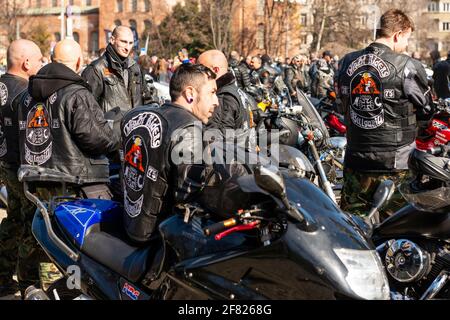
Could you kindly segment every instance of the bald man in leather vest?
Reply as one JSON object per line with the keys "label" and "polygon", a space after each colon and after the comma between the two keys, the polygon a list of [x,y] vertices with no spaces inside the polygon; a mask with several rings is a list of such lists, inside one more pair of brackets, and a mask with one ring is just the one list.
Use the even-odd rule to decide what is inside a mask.
{"label": "bald man in leather vest", "polygon": [[13,274],[17,271],[17,277],[22,291],[29,285],[33,284],[39,279],[37,258],[41,252],[31,232],[31,224],[35,208],[25,197],[22,184],[18,181],[17,172],[20,164],[18,140],[19,131],[17,103],[18,98],[27,89],[29,77],[35,75],[42,66],[42,54],[38,46],[31,41],[20,39],[12,42],[7,51],[8,70],[0,79],[0,172],[1,178],[7,189],[8,197],[7,218],[3,219],[0,225],[0,296],[12,294],[19,290],[18,283],[12,280]]}

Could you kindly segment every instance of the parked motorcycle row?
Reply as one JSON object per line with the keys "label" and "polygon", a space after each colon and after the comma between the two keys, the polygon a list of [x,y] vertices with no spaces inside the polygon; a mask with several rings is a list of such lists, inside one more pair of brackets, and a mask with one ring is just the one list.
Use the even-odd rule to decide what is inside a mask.
{"label": "parked motorcycle row", "polygon": [[[409,157],[413,178],[407,184],[396,186],[390,181],[382,182],[373,199],[373,207],[365,219],[341,211],[338,206],[346,144],[344,120],[334,107],[333,95],[317,102],[299,90],[294,102],[282,80],[275,79],[273,88],[264,90],[262,102],[254,103],[253,115],[257,121],[256,130],[280,130],[278,167],[267,165],[255,165],[252,174],[237,179],[241,190],[249,195],[253,204],[250,209],[241,211],[232,219],[221,221],[195,203],[190,203],[159,225],[159,234],[145,247],[137,247],[128,240],[122,225],[122,204],[118,201],[56,198],[47,204],[27,190],[29,178],[38,174],[35,167],[21,168],[19,175],[24,184],[27,196],[38,207],[32,225],[34,236],[64,276],[45,291],[31,287],[27,291],[29,299],[91,299],[126,300],[171,299],[383,299],[450,299],[450,162],[448,155],[450,109],[448,102],[441,101],[427,131],[417,142],[417,150]],[[378,212],[391,196],[398,186],[410,204],[380,224]],[[79,276],[77,287],[69,286],[75,275]],[[58,175],[45,180],[59,182]]]}

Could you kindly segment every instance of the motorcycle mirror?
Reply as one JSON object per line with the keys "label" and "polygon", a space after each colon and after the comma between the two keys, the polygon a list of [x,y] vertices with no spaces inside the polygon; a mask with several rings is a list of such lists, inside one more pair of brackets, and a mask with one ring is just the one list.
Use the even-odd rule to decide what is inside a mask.
{"label": "motorcycle mirror", "polygon": [[275,196],[281,199],[285,198],[286,192],[285,185],[283,179],[279,173],[278,168],[271,166],[272,167],[257,166],[254,170],[254,176],[256,184],[262,189]]}
{"label": "motorcycle mirror", "polygon": [[446,98],[445,101],[445,103],[446,107],[450,107],[450,98]]}
{"label": "motorcycle mirror", "polygon": [[395,191],[395,183],[391,180],[386,180],[381,182],[376,191],[373,198],[373,206],[366,219],[370,223],[379,223],[379,219],[373,219],[374,217],[379,211],[386,202],[390,200],[393,195]]}

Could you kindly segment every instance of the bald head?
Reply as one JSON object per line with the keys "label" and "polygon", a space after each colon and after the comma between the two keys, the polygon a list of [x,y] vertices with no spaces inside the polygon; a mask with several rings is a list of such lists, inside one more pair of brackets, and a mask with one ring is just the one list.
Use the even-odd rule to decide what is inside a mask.
{"label": "bald head", "polygon": [[198,63],[203,65],[209,68],[215,72],[217,76],[217,79],[221,77],[227,73],[228,71],[228,62],[226,57],[221,51],[217,50],[210,50],[201,54],[198,59]]}
{"label": "bald head", "polygon": [[110,43],[113,47],[116,53],[120,56],[124,58],[128,57],[132,50],[134,43],[134,35],[132,31],[129,27],[123,26],[117,26],[113,31],[111,36]]}
{"label": "bald head", "polygon": [[65,65],[71,69],[75,72],[78,73],[82,67],[83,61],[82,51],[80,45],[75,41],[71,39],[64,39],[56,44],[54,48],[53,58],[53,62],[57,62]]}
{"label": "bald head", "polygon": [[7,53],[7,63],[8,73],[16,75],[27,79],[31,76],[36,74],[42,66],[42,54],[40,49],[34,42],[27,40],[23,39],[19,39],[12,42],[8,48]]}

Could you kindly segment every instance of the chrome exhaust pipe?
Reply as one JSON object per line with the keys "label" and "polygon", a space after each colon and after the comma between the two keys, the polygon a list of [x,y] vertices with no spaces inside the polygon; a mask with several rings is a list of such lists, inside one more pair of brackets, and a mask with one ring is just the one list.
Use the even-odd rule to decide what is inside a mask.
{"label": "chrome exhaust pipe", "polygon": [[74,300],[95,300],[90,297],[84,294],[81,294],[81,295],[75,298]]}
{"label": "chrome exhaust pipe", "polygon": [[450,274],[447,270],[443,270],[439,275],[433,282],[427,290],[422,296],[419,300],[429,300],[434,298],[446,284],[448,282]]}
{"label": "chrome exhaust pipe", "polygon": [[0,189],[0,200],[4,205],[6,208],[8,205],[8,196],[6,188],[3,184]]}
{"label": "chrome exhaust pipe", "polygon": [[24,300],[50,300],[50,299],[46,293],[41,289],[37,289],[37,288],[33,286],[29,286],[25,291],[25,295]]}

